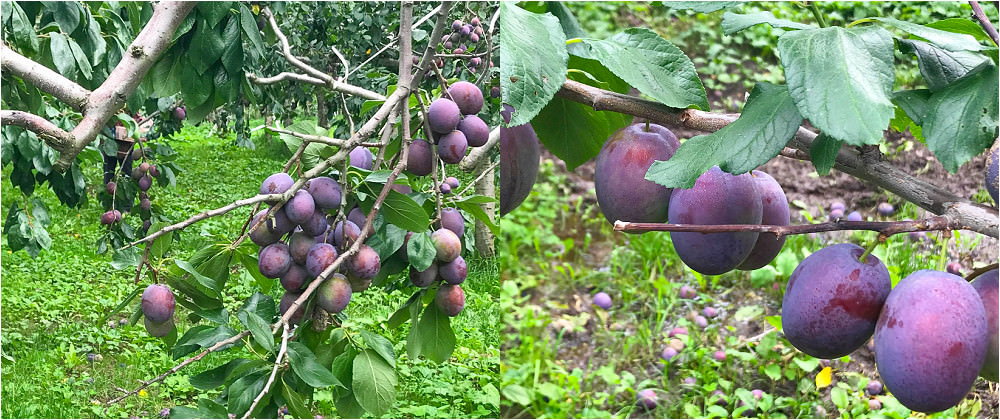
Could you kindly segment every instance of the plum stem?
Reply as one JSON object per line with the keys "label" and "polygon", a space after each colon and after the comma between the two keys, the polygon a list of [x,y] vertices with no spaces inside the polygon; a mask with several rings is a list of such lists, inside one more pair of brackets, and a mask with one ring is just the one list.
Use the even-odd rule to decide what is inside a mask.
{"label": "plum stem", "polygon": [[966,281],[972,281],[977,277],[989,271],[996,270],[1000,267],[1000,264],[994,263],[989,265],[982,267],[974,269],[971,273],[966,276]]}
{"label": "plum stem", "polygon": [[829,26],[826,21],[825,18],[819,9],[815,1],[810,1],[809,6],[810,10],[816,19],[818,24],[821,28],[825,28]]}
{"label": "plum stem", "polygon": [[863,264],[866,262],[868,255],[872,253],[875,248],[886,239],[880,235],[877,239],[872,241],[872,243],[866,248],[864,253],[859,257],[859,261]]}

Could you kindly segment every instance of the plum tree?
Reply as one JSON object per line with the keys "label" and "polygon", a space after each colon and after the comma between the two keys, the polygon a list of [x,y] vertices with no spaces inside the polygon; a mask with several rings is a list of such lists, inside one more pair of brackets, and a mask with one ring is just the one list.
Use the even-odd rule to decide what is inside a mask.
{"label": "plum tree", "polygon": [[973,280],[972,285],[979,295],[985,308],[988,331],[988,346],[985,360],[979,376],[994,382],[998,382],[998,359],[1000,359],[1000,352],[998,352],[998,330],[1000,330],[1000,322],[998,322],[998,311],[1000,311],[1000,301],[998,301],[998,286],[1000,286],[1000,273],[996,268],[978,276]]}
{"label": "plum tree", "polygon": [[465,259],[459,255],[458,257],[451,261],[439,265],[439,275],[446,283],[455,285],[463,283],[467,276],[467,265]]}
{"label": "plum tree", "polygon": [[453,189],[458,188],[459,188],[461,184],[459,180],[456,177],[450,176],[445,179],[446,183],[450,185]]}
{"label": "plum tree", "polygon": [[452,189],[451,185],[445,182],[442,182],[438,187],[440,193],[446,195],[451,193]]}
{"label": "plum tree", "polygon": [[911,410],[928,413],[944,410],[959,403],[971,388],[983,365],[988,346],[986,313],[981,300],[974,287],[960,277],[939,271],[919,270],[902,279],[890,293],[880,314],[874,336],[876,365],[884,384],[898,401]]}
{"label": "plum tree", "polygon": [[434,165],[431,147],[430,143],[422,139],[415,139],[410,145],[406,169],[410,174],[418,176],[425,176],[431,174]]}
{"label": "plum tree", "polygon": [[175,108],[174,107],[172,115],[174,119],[180,121],[186,119],[186,108],[182,106],[180,106]]}
{"label": "plum tree", "polygon": [[594,295],[593,300],[594,305],[606,310],[610,309],[612,305],[612,301],[610,297],[607,293],[603,292],[599,292]]}
{"label": "plum tree", "polygon": [[306,268],[298,263],[293,263],[285,273],[280,278],[280,285],[287,291],[300,291],[311,278]]}
{"label": "plum tree", "polygon": [[453,232],[459,237],[464,236],[464,220],[460,211],[455,208],[443,208],[441,211],[441,215],[440,226]]}
{"label": "plum tree", "polygon": [[352,256],[348,263],[348,269],[350,274],[362,280],[369,280],[374,278],[377,274],[381,267],[380,257],[376,251],[371,247],[367,245],[361,245],[356,254]]}
{"label": "plum tree", "polygon": [[836,244],[821,249],[805,258],[795,269],[789,278],[782,304],[782,326],[785,336],[791,344],[801,351],[814,357],[829,359],[845,356],[864,344],[872,335],[883,304],[890,292],[891,281],[888,269],[875,255],[867,255],[864,262],[860,261],[866,250],[854,244]]}
{"label": "plum tree", "polygon": [[321,176],[312,179],[307,182],[307,190],[313,198],[316,207],[323,209],[334,209],[340,206],[342,199],[342,189],[339,183],[330,177]]}
{"label": "plum tree", "polygon": [[374,155],[368,147],[358,146],[351,151],[349,155],[351,166],[361,169],[370,170],[372,169],[374,162]]}
{"label": "plum tree", "polygon": [[143,291],[141,299],[141,306],[142,312],[145,318],[154,323],[160,324],[172,319],[175,309],[176,303],[175,298],[171,290],[168,286],[161,284],[151,284]]}
{"label": "plum tree", "polygon": [[311,247],[317,243],[316,239],[312,236],[302,231],[292,233],[288,240],[289,253],[293,260],[298,264],[305,264],[307,255]]}
{"label": "plum tree", "polygon": [[[787,199],[781,186],[773,177],[762,171],[754,170],[751,174],[761,198],[763,211],[761,223],[767,225],[776,225],[785,226],[790,224],[790,217]],[[780,252],[787,237],[779,237],[771,234],[761,233],[758,238],[750,254],[737,268],[741,270],[754,270],[769,264]]]}
{"label": "plum tree", "polygon": [[462,114],[457,104],[451,100],[444,98],[440,98],[433,101],[427,109],[427,114],[428,122],[433,132],[441,134],[449,133],[457,129]]}
{"label": "plum tree", "polygon": [[278,172],[267,177],[263,182],[260,189],[260,194],[276,194],[283,193],[289,189],[294,183],[294,181],[289,174],[282,172]]}
{"label": "plum tree", "polygon": [[[761,224],[763,212],[763,204],[755,182],[750,174],[732,175],[724,172],[717,166],[698,177],[692,189],[675,189],[670,196],[668,215],[669,223],[684,224]],[[759,236],[757,232],[733,232],[704,234],[695,232],[672,232],[671,237],[676,254],[692,270],[708,275],[718,275],[729,271],[740,265],[752,252]]]}
{"label": "plum tree", "polygon": [[434,283],[438,278],[439,269],[437,262],[432,262],[428,268],[422,271],[418,271],[415,267],[411,266],[409,273],[409,279],[414,286],[421,287],[427,287]]}
{"label": "plum tree", "polygon": [[151,187],[152,183],[152,179],[149,175],[145,175],[140,178],[139,177],[138,183],[139,189],[142,191],[148,191]]}
{"label": "plum tree", "polygon": [[489,127],[482,119],[475,115],[465,115],[456,128],[463,133],[468,143],[468,146],[475,147],[479,147],[483,146],[487,143],[489,135]]}
{"label": "plum tree", "polygon": [[292,261],[288,246],[280,241],[266,246],[260,252],[258,259],[258,267],[261,274],[269,278],[278,278],[287,272],[291,265]]}
{"label": "plum tree", "polygon": [[453,231],[442,228],[433,232],[431,236],[431,240],[435,248],[437,261],[444,262],[451,262],[460,256],[462,246],[459,238]]}
{"label": "plum tree", "polygon": [[518,207],[530,193],[536,180],[538,172],[540,155],[540,145],[536,134],[529,122],[520,126],[500,128],[500,202],[499,211],[501,216],[506,214]]}
{"label": "plum tree", "polygon": [[594,185],[599,208],[607,220],[612,224],[617,220],[633,222],[663,222],[667,220],[671,190],[645,179],[645,175],[654,161],[665,161],[671,158],[680,145],[676,136],[668,129],[660,125],[640,123],[627,126],[612,134],[604,144],[597,156],[594,172]]}
{"label": "plum tree", "polygon": [[108,225],[115,223],[117,220],[117,218],[114,210],[109,210],[101,214],[100,220],[101,224]]}
{"label": "plum tree", "polygon": [[438,154],[440,159],[445,162],[451,164],[457,164],[465,157],[467,149],[469,145],[465,135],[461,131],[455,130],[441,137],[438,144]]}
{"label": "plum tree", "polygon": [[[484,105],[484,98],[481,90],[475,84],[465,81],[459,81],[448,87],[448,93],[454,101],[461,113],[465,115],[474,115],[479,113],[482,109]],[[465,29],[463,27],[463,34],[468,35]]]}
{"label": "plum tree", "polygon": [[338,273],[336,273],[322,283],[317,291],[316,304],[325,311],[332,313],[339,313],[345,309],[350,301],[352,292],[351,285],[345,276]]}
{"label": "plum tree", "polygon": [[116,193],[117,189],[117,184],[114,182],[108,182],[106,185],[106,190],[108,194],[113,195]]}
{"label": "plum tree", "polygon": [[442,312],[451,317],[457,316],[464,308],[465,304],[465,295],[463,290],[460,285],[445,284],[439,287],[434,298],[434,302]]}
{"label": "plum tree", "polygon": [[330,265],[336,260],[338,253],[332,245],[325,243],[317,243],[310,248],[308,252],[305,266],[308,272],[312,276],[318,276]]}

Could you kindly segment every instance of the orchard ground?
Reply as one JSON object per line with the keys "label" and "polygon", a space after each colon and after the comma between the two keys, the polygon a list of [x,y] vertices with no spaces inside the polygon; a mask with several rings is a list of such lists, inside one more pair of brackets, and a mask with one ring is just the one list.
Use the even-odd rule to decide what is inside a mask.
{"label": "orchard ground", "polygon": [[[140,321],[135,325],[119,325],[131,313],[132,305],[102,324],[97,324],[133,289],[134,269],[116,270],[109,265],[110,255],[95,256],[95,243],[105,227],[96,222],[102,210],[93,190],[104,187],[97,181],[87,185],[90,201],[78,210],[60,205],[51,190],[39,187],[38,194],[51,211],[53,248],[32,259],[24,252],[10,253],[4,237],[2,312],[2,418],[159,417],[162,409],[194,403],[200,397],[215,398],[220,391],[202,392],[189,385],[187,376],[221,364],[247,352],[245,348],[215,353],[143,392],[109,408],[102,403],[175,366],[161,340],[149,336]],[[383,416],[388,418],[497,417],[499,399],[497,379],[499,355],[497,260],[469,256],[465,311],[451,321],[457,337],[456,351],[448,362],[439,365],[424,359],[410,361],[405,350],[407,325],[395,330],[383,327],[389,316],[410,296],[402,291],[383,293],[375,290],[355,295],[346,311],[349,320],[373,331],[383,331],[395,346],[400,383],[395,406]],[[275,135],[269,142],[255,135],[256,150],[233,146],[233,135],[221,137],[209,131],[209,123],[186,127],[169,143],[179,154],[177,164],[185,170],[177,176],[177,187],[151,190],[152,200],[170,220],[177,221],[204,210],[221,206],[258,191],[260,180],[280,169],[291,154]],[[206,244],[227,242],[238,234],[250,210],[240,209],[221,217],[212,218],[185,229],[174,248],[178,258],[186,258]],[[247,297],[260,290],[279,298],[282,290],[276,279],[260,285],[241,269],[234,272],[226,287],[226,305],[232,314]],[[330,390],[317,391],[312,412],[325,417],[337,417]],[[100,163],[83,166],[87,181],[100,179]],[[4,171],[2,188],[11,189],[9,168]],[[20,194],[3,194],[4,209]],[[456,174],[465,185],[473,179],[465,172]],[[182,332],[191,325],[181,321],[177,326]],[[126,222],[136,224],[135,215],[126,215]]]}

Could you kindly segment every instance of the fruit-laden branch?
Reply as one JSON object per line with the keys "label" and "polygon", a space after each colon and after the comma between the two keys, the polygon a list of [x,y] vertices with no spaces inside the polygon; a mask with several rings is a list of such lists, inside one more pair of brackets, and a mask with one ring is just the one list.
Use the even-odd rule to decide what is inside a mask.
{"label": "fruit-laden branch", "polygon": [[74,82],[49,68],[26,57],[9,48],[5,43],[0,42],[0,67],[3,71],[14,74],[43,91],[47,92],[77,111],[82,112],[87,104],[91,92]]}
{"label": "fruit-laden branch", "polygon": [[920,231],[950,231],[964,228],[948,216],[934,216],[923,220],[909,221],[847,221],[840,219],[831,222],[797,225],[762,225],[740,224],[707,225],[687,224],[652,223],[643,223],[620,221],[614,222],[614,230],[630,233],[640,233],[653,231],[715,233],[726,232],[756,232],[773,234],[778,238],[788,235],[835,231],[858,230],[865,230],[879,232],[880,242],[895,234]]}
{"label": "fruit-laden branch", "polygon": [[[48,125],[47,132],[39,133],[44,141],[61,154],[53,166],[58,172],[63,172],[70,167],[79,153],[94,140],[111,117],[117,113],[137,87],[147,72],[167,48],[176,29],[197,3],[193,2],[161,2],[155,6],[153,16],[128,48],[121,60],[101,86],[87,96],[86,103],[82,108],[83,118],[70,133],[60,129],[54,133]],[[34,84],[37,88],[52,94],[61,100],[68,99],[69,106],[79,107],[81,91],[74,86],[69,85],[63,76],[54,77],[54,72],[27,73],[41,64],[26,62],[11,54],[12,64],[7,66],[6,49],[3,69]],[[12,124],[18,120],[3,119],[3,125]]]}
{"label": "fruit-laden branch", "polygon": [[291,64],[303,71],[310,77],[322,80],[328,89],[341,92],[371,100],[386,100],[386,97],[376,92],[342,82],[332,76],[314,68],[292,54],[291,47],[287,38],[281,30],[274,16],[269,7],[265,7],[261,12],[268,20],[273,31],[281,44],[282,54]]}
{"label": "fruit-laden branch", "polygon": [[499,127],[498,127],[490,131],[487,142],[483,146],[476,148],[459,163],[459,168],[466,172],[474,171],[482,160],[489,159],[490,153],[495,146],[499,143]]}
{"label": "fruit-laden branch", "polygon": [[968,2],[973,10],[973,15],[980,25],[987,33],[993,41],[995,45],[1000,45],[1000,35],[997,30],[992,24],[979,5],[978,1],[973,0]]}
{"label": "fruit-laden branch", "polygon": [[[891,165],[877,150],[862,150],[845,146],[839,151],[834,168],[885,189],[935,214],[947,217],[952,221],[948,224],[955,229],[966,229],[997,238],[1000,234],[998,230],[998,210],[965,199],[935,185],[919,179]],[[659,103],[604,90],[567,79],[556,95],[560,97],[587,105],[598,111],[612,111],[645,118],[652,122],[673,125],[680,125],[691,129],[708,132],[715,132],[738,118],[740,114],[721,114],[690,109],[674,109]],[[817,134],[801,126],[787,146],[808,154]]]}

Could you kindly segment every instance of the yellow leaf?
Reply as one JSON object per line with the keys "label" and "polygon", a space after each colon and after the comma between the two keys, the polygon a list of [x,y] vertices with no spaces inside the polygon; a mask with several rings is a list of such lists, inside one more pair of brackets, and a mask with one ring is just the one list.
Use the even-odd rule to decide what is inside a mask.
{"label": "yellow leaf", "polygon": [[817,375],[815,380],[817,388],[820,389],[824,388],[830,385],[832,381],[832,369],[828,366],[822,369]]}
{"label": "yellow leaf", "polygon": [[144,389],[142,390],[140,390],[138,394],[139,396],[144,398],[148,396],[148,392]]}
{"label": "yellow leaf", "polygon": [[253,4],[252,7],[252,13],[255,15],[259,15],[260,13],[260,9],[259,5],[255,4]]}

